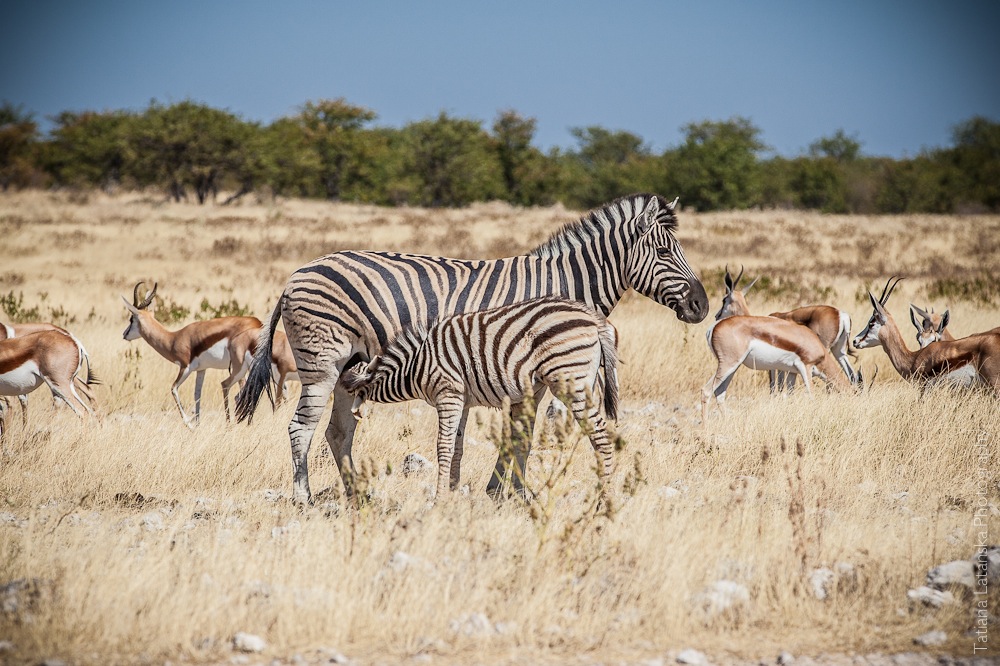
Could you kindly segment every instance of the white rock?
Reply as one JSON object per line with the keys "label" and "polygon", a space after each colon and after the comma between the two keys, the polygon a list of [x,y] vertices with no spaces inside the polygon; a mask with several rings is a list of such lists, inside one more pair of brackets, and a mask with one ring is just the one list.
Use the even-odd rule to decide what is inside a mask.
{"label": "white rock", "polygon": [[974,570],[971,562],[967,560],[958,560],[939,565],[929,570],[925,580],[930,587],[941,589],[950,585],[961,585],[971,589],[975,583]]}
{"label": "white rock", "polygon": [[981,579],[985,574],[987,582],[987,587],[991,587],[995,585],[1000,585],[1000,546],[992,545],[980,550],[971,558],[974,570],[974,577]]}
{"label": "white rock", "polygon": [[683,664],[687,664],[691,666],[705,666],[709,663],[707,657],[699,651],[691,648],[687,648],[679,653],[676,658],[677,663]]}
{"label": "white rock", "polygon": [[297,520],[291,520],[286,525],[273,527],[271,533],[272,539],[278,539],[291,536],[297,534],[301,531],[301,523]]}
{"label": "white rock", "polygon": [[281,492],[277,490],[271,489],[265,489],[263,492],[263,497],[265,501],[274,503],[280,501],[283,496]]}
{"label": "white rock", "polygon": [[933,630],[914,638],[913,641],[915,644],[927,647],[931,647],[943,645],[947,640],[947,634],[943,631],[937,630]]}
{"label": "white rock", "polygon": [[420,474],[432,469],[432,463],[425,457],[416,453],[409,453],[404,457],[401,470],[404,476],[409,476],[413,474]]}
{"label": "white rock", "polygon": [[165,529],[163,517],[159,512],[151,512],[144,515],[142,519],[142,525],[145,530],[150,532],[161,531]]}
{"label": "white rock", "polygon": [[14,650],[14,643],[8,640],[0,640],[0,654],[6,653]]}
{"label": "white rock", "polygon": [[676,488],[669,486],[663,486],[658,489],[657,494],[662,498],[667,499],[671,499],[681,495],[681,491]]}
{"label": "white rock", "polygon": [[409,554],[403,551],[395,551],[390,557],[387,567],[396,572],[400,573],[410,568],[418,566],[426,566],[425,561],[421,558]]}
{"label": "white rock", "polygon": [[922,586],[917,588],[909,590],[906,595],[911,601],[936,608],[939,608],[944,605],[955,603],[954,595],[949,591],[940,591],[926,586]]}
{"label": "white rock", "polygon": [[790,653],[786,651],[782,651],[777,658],[777,663],[781,666],[789,666],[795,661],[795,657]]}
{"label": "white rock", "polygon": [[258,653],[262,652],[266,649],[267,645],[266,641],[259,636],[243,632],[237,632],[233,639],[233,645],[235,650],[248,653]]}
{"label": "white rock", "polygon": [[744,585],[728,580],[720,580],[714,582],[696,595],[694,601],[698,608],[709,618],[714,617],[731,610],[736,609],[749,603],[750,597],[748,589]]}
{"label": "white rock", "polygon": [[318,651],[321,652],[327,660],[327,662],[342,665],[349,664],[350,660],[342,653],[332,648],[322,648]]}
{"label": "white rock", "polygon": [[829,596],[828,587],[836,580],[836,575],[833,570],[825,567],[812,570],[809,576],[809,583],[814,596],[820,600],[824,600]]}
{"label": "white rock", "polygon": [[478,638],[490,636],[496,633],[496,629],[485,614],[481,613],[471,613],[450,621],[449,626],[453,633],[467,637]]}

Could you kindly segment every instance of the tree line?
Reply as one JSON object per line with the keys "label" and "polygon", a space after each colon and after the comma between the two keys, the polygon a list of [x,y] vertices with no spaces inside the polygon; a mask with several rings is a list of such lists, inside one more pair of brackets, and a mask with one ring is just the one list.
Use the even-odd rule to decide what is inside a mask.
{"label": "tree line", "polygon": [[491,125],[445,114],[393,128],[376,126],[377,113],[342,99],[307,101],[296,113],[265,124],[245,120],[233,113],[188,100],[168,105],[153,101],[143,111],[65,111],[52,118],[53,128],[43,137],[33,115],[7,101],[0,108],[0,188],[161,188],[171,199],[229,202],[251,193],[392,205],[459,207],[478,201],[501,200],[522,206],[549,205],[559,201],[571,208],[588,209],[633,191],[651,191],[681,198],[683,205],[702,211],[759,207],[812,209],[831,213],[1000,212],[1000,123],[976,116],[954,127],[950,147],[924,150],[914,157],[898,159],[862,155],[860,141],[840,130],[811,144],[807,153],[797,157],[769,156],[759,128],[746,118],[693,122],[683,127],[683,142],[658,154],[637,134],[595,126],[571,129],[577,147],[544,152],[533,145],[537,121],[509,109],[499,112]]}

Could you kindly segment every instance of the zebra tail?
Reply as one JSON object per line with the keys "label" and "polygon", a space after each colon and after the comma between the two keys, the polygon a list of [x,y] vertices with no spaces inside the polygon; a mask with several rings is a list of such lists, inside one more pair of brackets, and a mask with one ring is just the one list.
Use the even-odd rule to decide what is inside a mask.
{"label": "zebra tail", "polygon": [[262,328],[258,342],[245,383],[236,396],[235,410],[237,422],[246,421],[250,423],[258,405],[262,393],[266,391],[270,402],[274,407],[274,394],[271,384],[273,339],[284,295],[279,299],[271,315],[269,322]]}
{"label": "zebra tail", "polygon": [[602,364],[605,375],[604,410],[607,418],[616,421],[618,417],[619,395],[618,368],[617,370],[618,361],[616,345],[616,335],[611,325],[606,323],[600,327],[599,332],[602,354]]}

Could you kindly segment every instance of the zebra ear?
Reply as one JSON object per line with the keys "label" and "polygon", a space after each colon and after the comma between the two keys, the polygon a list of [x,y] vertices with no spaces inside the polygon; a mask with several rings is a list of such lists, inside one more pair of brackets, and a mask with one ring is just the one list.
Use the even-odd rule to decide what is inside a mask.
{"label": "zebra ear", "polygon": [[645,207],[643,211],[637,219],[637,226],[640,235],[645,235],[655,226],[659,208],[657,197],[652,197]]}
{"label": "zebra ear", "polygon": [[370,375],[374,373],[381,361],[381,355],[375,355],[371,360],[367,366],[365,372],[366,375]]}

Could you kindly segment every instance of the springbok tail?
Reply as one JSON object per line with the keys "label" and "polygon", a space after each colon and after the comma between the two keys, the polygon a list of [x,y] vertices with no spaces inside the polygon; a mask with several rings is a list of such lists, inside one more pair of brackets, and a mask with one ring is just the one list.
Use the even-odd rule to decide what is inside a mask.
{"label": "springbok tail", "polygon": [[618,416],[619,397],[618,388],[618,361],[616,343],[617,334],[613,327],[606,322],[599,330],[602,355],[602,364],[605,374],[604,409],[607,419],[617,420]]}
{"label": "springbok tail", "polygon": [[274,390],[271,385],[273,337],[281,311],[284,294],[282,294],[273,310],[269,320],[262,329],[258,341],[245,382],[236,397],[236,405],[235,409],[237,422],[251,422],[259,402],[262,393],[266,391],[272,406],[274,405]]}

